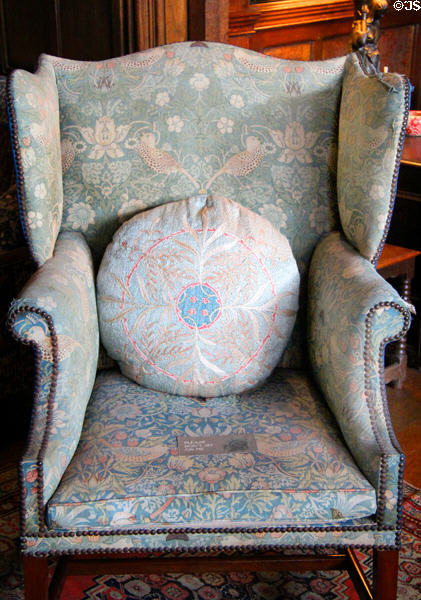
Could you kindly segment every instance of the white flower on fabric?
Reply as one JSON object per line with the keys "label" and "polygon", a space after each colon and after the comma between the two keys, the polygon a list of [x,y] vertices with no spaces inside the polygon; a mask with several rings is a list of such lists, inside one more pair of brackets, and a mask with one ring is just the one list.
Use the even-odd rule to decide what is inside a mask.
{"label": "white flower on fabric", "polygon": [[43,218],[42,213],[33,211],[29,211],[27,214],[29,228],[31,229],[35,229],[39,227],[42,227],[43,222]]}
{"label": "white flower on fabric", "polygon": [[396,498],[391,490],[386,490],[385,494],[386,500],[386,508],[390,510],[391,510],[395,507],[397,500]]}
{"label": "white flower on fabric", "polygon": [[286,164],[290,163],[295,159],[304,164],[310,164],[313,160],[311,152],[318,138],[318,132],[306,132],[302,123],[295,121],[287,124],[284,132],[280,130],[269,130],[275,144],[282,149],[278,158],[279,161]]}
{"label": "white flower on fabric", "polygon": [[198,91],[202,91],[208,88],[210,83],[209,79],[202,73],[195,73],[189,82],[192,87]]}
{"label": "white flower on fabric", "polygon": [[44,199],[45,198],[47,194],[47,190],[45,184],[43,183],[39,183],[41,184],[36,185],[34,190],[34,194],[37,198],[42,199]]}
{"label": "white flower on fabric", "polygon": [[73,229],[78,230],[87,231],[89,224],[94,224],[95,212],[87,203],[79,202],[70,207],[67,219],[67,222],[71,224]]}
{"label": "white flower on fabric", "polygon": [[168,103],[170,99],[169,96],[168,92],[164,91],[166,92],[159,92],[156,97],[155,104],[159,106],[163,106]]}
{"label": "white flower on fabric", "polygon": [[124,145],[127,149],[132,150],[136,148],[138,144],[138,140],[132,136],[125,141]]}
{"label": "white flower on fabric", "polygon": [[236,108],[242,108],[244,105],[244,101],[241,95],[235,94],[233,94],[230,99],[230,104]]}
{"label": "white flower on fabric", "polygon": [[385,190],[384,186],[378,184],[374,184],[373,186],[372,184],[370,191],[370,195],[374,200],[378,200],[380,201],[384,199],[385,195]]}
{"label": "white flower on fabric", "polygon": [[41,306],[47,311],[49,311],[58,306],[57,305],[57,304],[52,297],[53,296],[43,296],[38,298],[38,301]]}
{"label": "white flower on fabric", "polygon": [[170,131],[180,132],[184,125],[184,121],[177,115],[174,116],[167,119],[168,129]]}
{"label": "white flower on fabric", "polygon": [[73,146],[76,152],[81,153],[85,151],[87,146],[86,145],[82,140],[79,140],[79,141],[73,144]]}
{"label": "white flower on fabric", "polygon": [[222,117],[217,123],[217,127],[222,134],[228,133],[232,133],[233,129],[234,122],[232,120],[225,117]]}
{"label": "white flower on fabric", "polygon": [[111,158],[119,158],[123,156],[123,152],[118,144],[124,141],[131,124],[125,125],[115,126],[114,120],[108,116],[102,116],[95,122],[95,129],[88,127],[79,128],[82,135],[87,143],[94,146],[88,157],[95,160],[102,158],[104,154]]}

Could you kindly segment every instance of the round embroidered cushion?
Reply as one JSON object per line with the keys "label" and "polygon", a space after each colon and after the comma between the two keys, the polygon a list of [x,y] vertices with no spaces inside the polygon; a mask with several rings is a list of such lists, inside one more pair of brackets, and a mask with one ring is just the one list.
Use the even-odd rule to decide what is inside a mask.
{"label": "round embroidered cushion", "polygon": [[124,375],[147,387],[176,394],[209,397],[240,392],[261,384],[277,364],[287,344],[295,319],[298,303],[299,273],[287,239],[265,219],[235,202],[214,196],[198,195],[182,201],[162,205],[137,215],[122,225],[107,248],[98,273],[97,294],[101,337],[108,354],[118,362]]}

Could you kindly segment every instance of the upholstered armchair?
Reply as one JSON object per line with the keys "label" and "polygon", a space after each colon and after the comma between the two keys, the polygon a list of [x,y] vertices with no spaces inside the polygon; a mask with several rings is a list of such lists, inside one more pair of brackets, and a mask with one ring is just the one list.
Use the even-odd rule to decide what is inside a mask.
{"label": "upholstered armchair", "polygon": [[[39,268],[10,307],[9,326],[15,338],[33,346],[37,371],[30,436],[21,464],[22,514],[22,549],[27,599],[48,598],[48,558],[59,559],[50,593],[54,595],[60,575],[80,572],[137,572],[265,569],[348,568],[362,598],[395,599],[401,523],[404,458],[391,426],[383,374],[385,344],[402,336],[409,326],[411,308],[375,270],[391,220],[409,101],[410,84],[402,75],[365,73],[358,53],[320,62],[286,61],[218,43],[180,43],[102,62],[78,62],[42,55],[36,74],[15,70],[9,81],[8,100],[23,231]],[[374,597],[356,561],[354,549],[374,548]],[[271,296],[258,313],[255,305],[264,289]],[[283,293],[274,293],[276,278],[285,283],[286,272],[290,277]],[[125,335],[120,355],[112,350],[119,334]],[[189,362],[194,353],[188,335],[196,342],[195,367]],[[211,248],[219,234],[219,254]],[[144,300],[133,298],[135,285]],[[238,296],[229,304],[227,290]]]}

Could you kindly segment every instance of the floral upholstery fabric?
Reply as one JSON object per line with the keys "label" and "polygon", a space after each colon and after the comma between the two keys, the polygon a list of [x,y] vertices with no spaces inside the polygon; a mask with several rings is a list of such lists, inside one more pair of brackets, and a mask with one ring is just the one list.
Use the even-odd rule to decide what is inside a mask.
{"label": "floral upholstery fabric", "polygon": [[240,392],[257,386],[265,380],[278,363],[292,330],[298,306],[299,273],[287,239],[264,218],[234,202],[220,197],[201,195],[183,201],[168,203],[137,215],[122,225],[107,248],[97,276],[98,311],[101,339],[110,356],[117,361],[126,376],[147,387],[176,394],[208,397]]}
{"label": "floral upholstery fabric", "polygon": [[385,461],[389,489],[382,491],[386,498],[386,519],[396,523],[396,493],[401,451],[392,432],[387,408],[385,404],[385,388],[383,376],[384,340],[403,334],[409,325],[411,306],[401,299],[395,289],[378,274],[373,265],[350,246],[337,232],[324,238],[315,251],[310,269],[309,290],[309,341],[310,357],[316,379],[328,403],[357,462],[373,485],[380,491],[379,470],[380,459]]}
{"label": "floral upholstery fabric", "polygon": [[[212,43],[180,43],[102,62],[78,62],[47,56],[40,58],[43,68],[54,69],[59,97],[64,200],[62,229],[84,233],[97,263],[101,259],[106,246],[121,223],[141,210],[203,192],[210,192],[234,200],[267,218],[288,238],[302,275],[306,274],[309,257],[320,235],[338,227],[336,192],[336,167],[338,114],[345,57],[318,62],[285,61],[227,45]],[[305,322],[305,306],[298,313],[295,329],[283,358],[284,366],[298,366],[301,362]],[[39,199],[37,212],[43,213],[44,199]],[[22,112],[22,121],[31,116]]]}
{"label": "floral upholstery fabric", "polygon": [[397,183],[397,168],[405,132],[409,102],[409,83],[406,77],[395,74],[384,73],[370,76],[364,75],[356,55],[352,55],[346,63],[340,114],[338,157],[338,201],[341,223],[347,239],[369,260],[376,262],[380,255],[390,223]]}
{"label": "floral upholstery fabric", "polygon": [[[18,70],[12,78],[12,110],[15,114],[15,157],[24,177],[20,200],[24,227],[38,264],[46,263],[11,309],[16,335],[37,345],[38,375],[30,444],[22,464],[24,509],[22,545],[25,553],[72,553],[76,551],[179,551],[281,548],[285,546],[370,545],[385,547],[399,545],[399,484],[403,459],[388,420],[382,375],[383,339],[400,334],[408,325],[408,308],[376,273],[366,258],[375,263],[390,218],[396,156],[405,113],[406,83],[393,76],[364,77],[354,56],[319,62],[282,61],[228,45],[186,42],[97,63],[84,63],[44,56],[35,76]],[[252,405],[264,388],[247,394],[247,417],[271,443],[262,445],[258,460],[239,454],[217,457],[213,472],[196,456],[192,462],[191,486],[211,492],[216,505],[203,504],[209,523],[222,522],[234,507],[241,520],[257,513],[250,490],[259,491],[259,522],[285,524],[283,531],[211,531],[168,537],[164,518],[171,524],[193,523],[201,507],[178,494],[189,473],[170,451],[171,423],[194,427],[194,411],[230,406],[240,424],[239,397],[223,396],[202,404],[197,398],[182,397],[178,405],[170,395],[143,389],[113,371],[102,372],[88,404],[97,360],[97,321],[90,249],[97,265],[118,226],[139,211],[201,193],[227,197],[265,217],[287,237],[300,270],[302,298],[296,324],[282,361],[284,366],[302,365],[302,348],[308,342],[316,382],[324,397],[318,396],[308,379],[291,371],[274,380],[279,389]],[[342,227],[346,238],[366,257],[362,257],[337,235],[326,237],[315,251],[310,281],[309,338],[305,331],[308,261],[322,236]],[[117,379],[133,391],[122,399],[130,405],[129,415],[117,414],[107,391]],[[322,435],[321,453],[311,435],[304,454],[290,452],[290,446],[299,449],[301,431],[307,428]],[[166,415],[163,440],[156,431],[164,416],[150,411],[162,402],[174,402],[176,410]],[[71,522],[70,511],[74,509],[78,528],[74,535],[46,529],[45,516],[48,501],[49,525],[58,529]],[[142,492],[144,501],[117,490],[120,478]],[[295,479],[286,489],[280,482],[292,477],[291,464],[304,490],[315,490],[303,499]],[[364,149],[364,169],[368,182],[363,192],[360,185],[361,165],[355,148]],[[205,414],[211,431],[226,426],[227,419]],[[269,407],[277,424],[271,432],[261,406]],[[155,475],[164,474],[169,489],[154,490]],[[156,535],[128,533],[133,525],[152,528]],[[360,485],[355,495],[325,485]],[[110,427],[94,430],[94,409]],[[147,448],[150,436],[158,437],[156,456]],[[313,411],[310,422],[299,412],[302,405]],[[301,527],[298,513],[302,506],[308,528]],[[113,502],[120,503],[122,515],[109,512]],[[120,423],[127,420],[131,437],[125,437]],[[82,441],[78,436],[89,404]],[[285,430],[291,416],[297,429]],[[257,488],[246,488],[248,475]],[[59,342],[57,355],[50,338]],[[141,457],[151,460],[150,472]],[[381,110],[385,110],[384,124],[379,122]],[[338,426],[353,456],[346,450]],[[336,158],[339,128],[339,165]],[[339,127],[339,106],[344,114]],[[327,400],[334,418],[323,403]]]}
{"label": "floral upholstery fabric", "polygon": [[34,75],[21,70],[14,71],[12,75],[11,90],[13,97],[13,109],[16,119],[15,129],[17,157],[24,174],[24,196],[19,198],[21,205],[23,222],[22,226],[34,258],[39,266],[53,255],[54,247],[61,224],[63,203],[58,96],[54,69],[52,65],[44,61]]}
{"label": "floral upholstery fabric", "polygon": [[[57,241],[54,254],[33,276],[22,290],[20,299],[15,301],[10,308],[11,322],[16,336],[27,343],[33,343],[37,351],[40,372],[38,390],[36,396],[31,438],[23,460],[23,476],[25,483],[25,498],[29,528],[34,526],[36,503],[36,493],[40,482],[37,464],[42,444],[46,441],[43,460],[44,482],[43,495],[46,501],[55,489],[74,452],[78,442],[86,408],[95,379],[98,351],[98,327],[91,255],[86,243],[79,233],[62,233]],[[56,399],[52,405],[48,398],[53,384],[54,362],[53,341],[57,342],[57,366]],[[38,309],[52,317],[53,331],[44,315],[36,313]],[[50,422],[48,438],[44,438],[47,418]]]}
{"label": "floral upholstery fabric", "polygon": [[[336,201],[335,187],[337,122],[344,58],[312,63],[285,61],[226,45],[211,43],[201,44],[181,43],[99,63],[83,63],[47,57],[43,60],[54,66],[60,102],[65,204],[62,228],[83,231],[96,254],[101,256],[119,223],[141,210],[173,200],[181,200],[203,190],[229,198],[266,216],[290,239],[297,260],[306,263],[315,242],[321,234],[337,224],[333,206]],[[306,218],[298,237],[296,223],[305,213]]]}
{"label": "floral upholstery fabric", "polygon": [[[339,522],[372,514],[376,511],[375,490],[362,475],[345,446],[330,413],[306,376],[300,372],[283,370],[275,375],[260,389],[239,395],[221,396],[204,401],[193,397],[175,396],[142,388],[115,371],[100,373],[89,405],[78,449],[57,490],[48,504],[47,518],[50,528],[68,530],[113,528],[117,529],[169,523],[211,525],[259,523],[264,524]],[[190,437],[244,433],[254,433],[257,448],[256,452],[184,456],[178,452],[177,435]]]}

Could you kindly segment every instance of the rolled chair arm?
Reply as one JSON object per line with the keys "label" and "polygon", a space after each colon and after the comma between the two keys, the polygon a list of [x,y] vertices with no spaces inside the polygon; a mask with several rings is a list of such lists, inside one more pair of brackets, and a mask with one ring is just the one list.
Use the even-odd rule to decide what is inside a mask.
{"label": "rolled chair arm", "polygon": [[409,326],[412,307],[400,298],[398,294],[376,271],[373,265],[356,251],[337,232],[329,235],[320,242],[313,255],[309,277],[309,354],[315,377],[341,429],[348,446],[359,466],[378,491],[378,516],[386,524],[395,523],[399,501],[398,493],[399,481],[403,476],[404,458],[393,431],[388,410],[384,377],[384,350],[387,343],[404,335]]}
{"label": "rolled chair arm", "polygon": [[90,251],[83,237],[77,233],[64,233],[59,236],[53,256],[34,274],[21,292],[21,297],[12,303],[9,313],[8,324],[14,336],[23,343],[33,345],[36,358],[36,379],[34,405],[29,442],[22,461],[22,475],[24,486],[24,525],[26,533],[34,533],[43,527],[43,516],[45,504],[54,491],[78,444],[86,407],[94,384],[98,357],[98,327],[92,262]]}

